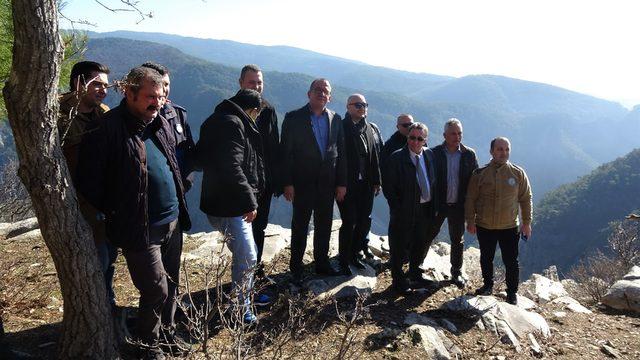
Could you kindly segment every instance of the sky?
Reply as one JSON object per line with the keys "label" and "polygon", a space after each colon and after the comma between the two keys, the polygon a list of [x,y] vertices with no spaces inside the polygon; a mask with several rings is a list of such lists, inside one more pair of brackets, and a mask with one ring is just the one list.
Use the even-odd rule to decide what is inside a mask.
{"label": "sky", "polygon": [[[132,12],[113,12],[101,6],[99,2],[114,9],[125,7],[120,0],[68,0],[62,14],[69,19],[88,21],[94,26],[75,24],[74,28],[100,32],[123,30],[166,33],[201,38],[223,39],[262,45],[286,45],[396,69],[459,77],[476,74],[493,74],[550,84],[620,103],[629,107],[640,103],[640,49],[638,45],[640,33],[640,0],[534,0],[384,0],[326,0],[322,1],[284,0],[138,0],[138,6],[144,13],[153,12],[153,17],[140,21],[140,16]],[[70,28],[69,22],[61,19],[61,27]]]}

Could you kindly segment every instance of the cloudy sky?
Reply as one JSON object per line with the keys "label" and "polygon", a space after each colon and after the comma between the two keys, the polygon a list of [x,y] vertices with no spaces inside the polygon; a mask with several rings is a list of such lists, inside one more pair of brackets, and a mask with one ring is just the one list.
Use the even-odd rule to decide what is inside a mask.
{"label": "cloudy sky", "polygon": [[[624,0],[597,1],[593,0],[424,0],[420,1],[406,0],[327,0],[323,1],[281,0],[139,0],[138,7],[146,13],[152,12],[154,16],[138,23],[140,15],[130,12],[112,13],[93,0],[69,0],[62,14],[71,19],[88,21],[96,26],[74,25],[78,29],[87,29],[100,32],[118,30],[159,32],[203,38],[224,39],[263,45],[287,45],[397,69],[454,76],[477,74],[495,74],[556,85],[576,91],[619,102],[626,106],[640,104],[640,53],[638,45],[640,33],[640,1]],[[115,9],[124,7],[120,0],[99,0],[104,4]],[[69,23],[61,20],[61,27],[69,28]]]}

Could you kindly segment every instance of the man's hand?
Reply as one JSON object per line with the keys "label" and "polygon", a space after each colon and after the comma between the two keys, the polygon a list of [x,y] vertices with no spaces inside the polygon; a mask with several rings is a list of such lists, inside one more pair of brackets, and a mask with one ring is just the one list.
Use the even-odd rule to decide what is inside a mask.
{"label": "man's hand", "polygon": [[246,213],[242,216],[244,221],[250,223],[255,219],[257,214],[257,210],[253,210],[253,211]]}
{"label": "man's hand", "polygon": [[284,187],[284,192],[283,194],[285,198],[288,202],[292,202],[294,198],[294,189],[293,185],[289,185]]}
{"label": "man's hand", "polygon": [[344,186],[337,186],[336,189],[336,195],[335,197],[337,202],[341,202],[343,201],[347,191],[347,188]]}
{"label": "man's hand", "polygon": [[381,187],[380,185],[374,185],[373,188],[374,196],[376,196],[380,193]]}
{"label": "man's hand", "polygon": [[468,223],[470,224],[467,224],[467,231],[471,234],[476,234],[477,230],[476,225],[472,223]]}
{"label": "man's hand", "polygon": [[529,224],[523,224],[521,227],[521,233],[528,238],[531,238],[532,230],[531,225]]}

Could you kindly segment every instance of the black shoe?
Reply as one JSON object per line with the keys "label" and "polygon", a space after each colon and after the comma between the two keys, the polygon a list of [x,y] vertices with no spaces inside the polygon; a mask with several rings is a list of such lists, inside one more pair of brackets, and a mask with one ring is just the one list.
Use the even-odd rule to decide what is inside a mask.
{"label": "black shoe", "polygon": [[408,281],[404,281],[392,282],[391,288],[398,294],[401,295],[407,295],[412,294],[413,290],[410,286]]}
{"label": "black shoe", "polygon": [[367,246],[363,250],[364,257],[368,260],[372,260],[374,259],[374,255]]}
{"label": "black shoe", "polygon": [[174,356],[181,356],[186,354],[190,352],[191,346],[185,341],[175,334],[175,331],[162,331],[160,335],[159,344],[160,349],[166,354]]}
{"label": "black shoe", "polygon": [[332,267],[329,263],[317,266],[316,266],[315,270],[316,274],[320,275],[333,276],[339,276],[340,272]]}
{"label": "black shoe", "polygon": [[365,265],[361,260],[356,257],[355,257],[351,260],[351,264],[358,269],[362,270],[366,269],[366,267]]}
{"label": "black shoe", "polygon": [[353,273],[348,265],[341,265],[340,268],[340,275],[347,276],[352,276],[353,274]]}
{"label": "black shoe", "polygon": [[483,285],[483,286],[477,289],[474,293],[474,295],[479,296],[485,296],[492,295],[493,290],[493,286],[491,285]]}
{"label": "black shoe", "polygon": [[415,289],[435,289],[439,287],[439,283],[440,282],[427,279],[424,278],[420,276],[421,277],[410,277],[410,286]]}
{"label": "black shoe", "polygon": [[300,287],[303,285],[303,276],[302,272],[294,272],[296,273],[292,273],[292,281],[293,285]]}
{"label": "black shoe", "polygon": [[460,289],[462,289],[464,288],[466,284],[466,280],[460,275],[458,274],[451,279],[451,283],[453,284]]}
{"label": "black shoe", "polygon": [[507,295],[507,303],[511,304],[512,305],[517,305],[518,302],[517,297],[517,293],[513,292],[508,292]]}

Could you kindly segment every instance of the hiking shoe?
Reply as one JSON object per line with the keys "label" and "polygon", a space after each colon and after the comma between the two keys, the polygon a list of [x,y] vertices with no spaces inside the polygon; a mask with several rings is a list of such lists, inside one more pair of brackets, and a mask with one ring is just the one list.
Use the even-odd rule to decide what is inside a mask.
{"label": "hiking shoe", "polygon": [[483,286],[477,289],[474,293],[474,295],[479,296],[485,296],[492,295],[493,290],[493,286],[483,285]]}
{"label": "hiking shoe", "polygon": [[254,305],[257,306],[266,306],[272,303],[273,301],[273,299],[269,296],[263,293],[262,294],[258,294],[258,295],[254,297]]}

